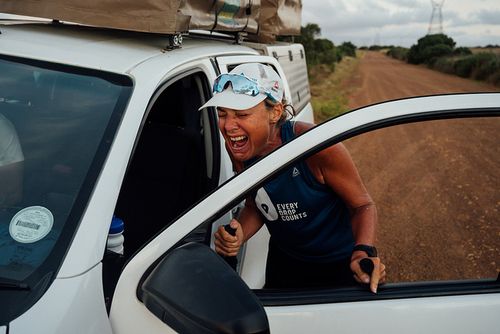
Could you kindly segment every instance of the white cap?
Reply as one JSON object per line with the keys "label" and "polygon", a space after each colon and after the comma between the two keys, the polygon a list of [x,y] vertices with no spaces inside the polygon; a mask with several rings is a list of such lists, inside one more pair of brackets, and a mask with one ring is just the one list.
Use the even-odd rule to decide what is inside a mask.
{"label": "white cap", "polygon": [[[283,84],[281,79],[274,69],[270,66],[258,63],[246,63],[238,66],[228,73],[233,74],[240,74],[255,80],[260,87],[261,87],[277,101],[282,101],[284,92],[283,91]],[[199,110],[210,106],[227,108],[237,110],[243,110],[251,108],[255,106],[266,99],[268,96],[261,92],[256,96],[251,96],[234,92],[231,85],[227,85],[229,86],[223,91],[219,93],[215,93],[213,97],[202,106]]]}

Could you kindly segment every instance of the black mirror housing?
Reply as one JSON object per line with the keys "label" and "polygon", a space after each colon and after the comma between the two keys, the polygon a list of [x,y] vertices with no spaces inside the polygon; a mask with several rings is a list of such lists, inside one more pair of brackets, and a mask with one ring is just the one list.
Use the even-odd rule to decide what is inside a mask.
{"label": "black mirror housing", "polygon": [[269,325],[267,316],[262,305],[258,299],[232,268],[217,254],[205,245],[196,243],[188,243],[168,253],[158,264],[144,281],[139,292],[140,298],[148,309],[173,329],[180,333],[269,333]]}

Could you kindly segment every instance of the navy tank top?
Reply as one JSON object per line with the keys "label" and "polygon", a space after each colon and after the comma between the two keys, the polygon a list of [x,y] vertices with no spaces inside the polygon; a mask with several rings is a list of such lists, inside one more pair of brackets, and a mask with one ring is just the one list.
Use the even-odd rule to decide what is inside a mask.
{"label": "navy tank top", "polygon": [[[329,187],[317,181],[304,160],[301,160],[279,174],[269,181],[256,192],[255,199],[256,205],[271,235],[271,242],[290,256],[299,260],[314,262],[331,262],[350,257],[354,245],[354,241],[348,208],[340,197]],[[283,144],[294,138],[293,124],[288,120],[281,126],[281,137]],[[248,160],[245,165],[253,162]]]}

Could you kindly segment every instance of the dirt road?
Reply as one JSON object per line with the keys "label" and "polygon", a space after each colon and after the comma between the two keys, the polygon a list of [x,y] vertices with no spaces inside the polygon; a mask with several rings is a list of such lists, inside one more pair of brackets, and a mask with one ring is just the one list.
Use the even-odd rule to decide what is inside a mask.
{"label": "dirt road", "polygon": [[378,102],[406,97],[439,94],[445,93],[478,92],[500,91],[500,87],[496,87],[488,84],[454,76],[435,71],[422,66],[410,65],[386,56],[378,52],[367,52],[361,60],[357,72],[351,79],[346,81],[344,84],[354,88],[352,93],[349,97],[349,107],[352,109]]}
{"label": "dirt road", "polygon": [[[427,122],[400,126],[376,131],[344,142],[349,149],[367,187],[377,204],[379,216],[378,243],[382,257],[388,268],[389,281],[446,280],[496,277],[500,269],[500,120],[491,118]],[[456,92],[500,91],[493,86],[440,73],[419,66],[409,65],[374,52],[368,52],[360,62],[357,73],[344,84],[351,86],[350,107],[354,108],[386,100],[412,96]]]}

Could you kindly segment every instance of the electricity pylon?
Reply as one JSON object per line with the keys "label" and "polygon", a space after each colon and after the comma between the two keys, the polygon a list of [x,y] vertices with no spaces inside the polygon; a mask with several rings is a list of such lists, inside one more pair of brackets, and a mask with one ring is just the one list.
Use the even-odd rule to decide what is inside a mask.
{"label": "electricity pylon", "polygon": [[442,34],[443,32],[443,25],[442,8],[445,0],[438,1],[434,0],[431,0],[432,8],[432,12],[427,34]]}

